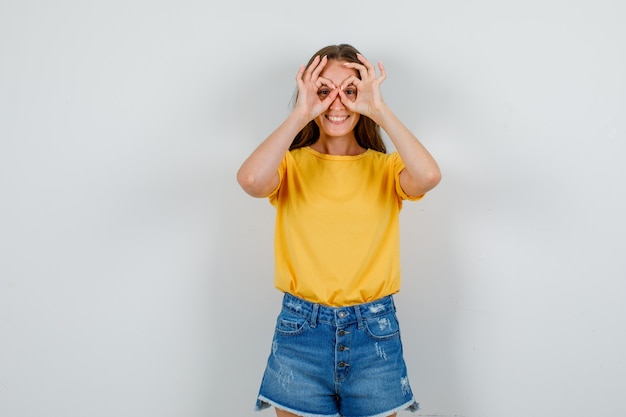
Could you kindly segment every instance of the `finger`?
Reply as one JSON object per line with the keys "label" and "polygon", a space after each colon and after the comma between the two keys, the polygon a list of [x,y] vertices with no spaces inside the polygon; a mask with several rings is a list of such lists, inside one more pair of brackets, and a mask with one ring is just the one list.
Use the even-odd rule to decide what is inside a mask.
{"label": "finger", "polygon": [[356,70],[359,72],[361,79],[365,78],[369,75],[367,69],[364,65],[358,63],[352,62],[346,62],[342,64],[347,68],[351,68]]}
{"label": "finger", "polygon": [[311,74],[311,79],[316,79],[326,65],[328,61],[328,60],[327,56],[325,56],[319,60],[319,62],[314,69]]}
{"label": "finger", "polygon": [[334,89],[325,99],[321,101],[324,107],[324,111],[327,110],[336,99],[339,94],[340,94],[340,90],[338,89]]}
{"label": "finger", "polygon": [[316,83],[316,85],[318,88],[324,85],[332,89],[336,89],[337,88],[331,80],[322,77],[318,77]]}
{"label": "finger", "polygon": [[359,53],[357,53],[357,57],[364,65],[367,69],[368,73],[373,77],[375,77],[376,73],[376,71],[374,65],[367,60],[364,56]]}
{"label": "finger", "polygon": [[305,64],[301,65],[298,72],[296,78],[296,80],[298,83],[303,80],[302,79],[305,69]]}
{"label": "finger", "polygon": [[339,97],[343,105],[350,111],[355,111],[354,101],[349,98],[344,91],[338,89],[339,93]]}
{"label": "finger", "polygon": [[333,102],[341,92],[339,89],[334,89],[323,101],[324,103],[328,102],[329,104]]}
{"label": "finger", "polygon": [[381,81],[385,79],[386,79],[386,72],[382,63],[382,61],[379,61],[378,64],[379,69],[380,73],[380,77]]}
{"label": "finger", "polygon": [[356,69],[359,68],[365,69],[365,65],[363,63],[350,61],[345,61],[347,62],[343,62],[343,65],[348,67]]}
{"label": "finger", "polygon": [[358,86],[361,81],[358,77],[354,76],[351,76],[345,80],[344,81],[341,86],[340,89],[343,90],[349,86],[351,85]]}
{"label": "finger", "polygon": [[312,74],[314,70],[317,66],[320,61],[320,59],[319,55],[317,55],[306,69],[304,72],[303,81],[307,81],[311,79]]}

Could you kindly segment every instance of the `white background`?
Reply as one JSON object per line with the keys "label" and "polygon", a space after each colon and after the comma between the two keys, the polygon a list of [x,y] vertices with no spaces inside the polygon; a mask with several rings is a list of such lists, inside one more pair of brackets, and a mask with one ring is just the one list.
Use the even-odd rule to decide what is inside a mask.
{"label": "white background", "polygon": [[250,198],[236,185],[235,174],[242,160],[287,116],[297,70],[318,49],[331,43],[352,43],[373,61],[382,60],[389,74],[382,91],[388,103],[433,153],[443,169],[443,182],[422,201],[406,204],[401,216],[404,283],[397,300],[412,387],[422,405],[421,415],[480,417],[616,416],[622,413],[626,378],[626,263],[624,253],[626,198],[626,4],[620,0],[562,1],[302,1],[58,1],[0,0],[0,417],[145,417],[255,416],[253,405],[269,349],[281,295],[272,286],[272,241],[274,210],[267,201]]}

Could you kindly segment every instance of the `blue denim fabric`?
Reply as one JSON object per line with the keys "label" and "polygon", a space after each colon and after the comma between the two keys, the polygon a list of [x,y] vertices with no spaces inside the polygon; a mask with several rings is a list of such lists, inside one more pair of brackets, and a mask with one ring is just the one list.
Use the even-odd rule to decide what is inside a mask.
{"label": "blue denim fabric", "polygon": [[272,406],[305,417],[333,416],[354,417],[385,417],[395,412],[405,409],[416,412],[419,407],[412,394],[403,357],[399,326],[392,296],[388,296],[376,301],[355,306],[334,308],[316,304],[285,294],[281,311],[278,317],[272,346],[256,405],[257,411]]}

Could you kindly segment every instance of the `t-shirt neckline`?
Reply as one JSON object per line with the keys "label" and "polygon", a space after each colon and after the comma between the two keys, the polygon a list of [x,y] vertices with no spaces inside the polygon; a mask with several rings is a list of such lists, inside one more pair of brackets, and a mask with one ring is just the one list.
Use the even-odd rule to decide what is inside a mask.
{"label": "t-shirt neckline", "polygon": [[368,148],[363,152],[359,154],[355,155],[338,155],[328,154],[322,153],[316,150],[309,146],[302,148],[317,157],[321,159],[334,160],[355,160],[360,159],[366,156],[372,152],[372,149]]}

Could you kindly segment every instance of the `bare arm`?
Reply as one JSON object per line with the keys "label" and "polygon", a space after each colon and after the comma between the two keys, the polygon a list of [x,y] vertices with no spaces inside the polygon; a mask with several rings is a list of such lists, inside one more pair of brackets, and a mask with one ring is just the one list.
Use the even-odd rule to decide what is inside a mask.
{"label": "bare arm", "polygon": [[[244,162],[237,173],[237,180],[241,187],[249,194],[254,197],[266,197],[277,187],[279,179],[278,169],[284,156],[298,132],[302,129],[312,120],[327,109],[339,94],[339,90],[330,81],[318,76],[328,61],[326,57],[316,57],[308,68],[301,67],[296,78],[298,89],[298,98],[294,109],[284,122],[258,146]],[[318,95],[318,90],[323,84],[330,87],[334,90],[322,101]]]}
{"label": "bare arm", "polygon": [[441,181],[441,173],[437,163],[429,152],[422,144],[395,115],[389,108],[385,106],[373,118],[388,134],[405,165],[405,169],[400,173],[400,184],[403,190],[410,196],[421,196],[435,187]]}
{"label": "bare arm", "polygon": [[278,168],[284,155],[288,150],[295,136],[309,121],[294,113],[291,113],[285,121],[266,139],[260,144],[244,162],[237,173],[237,180],[241,187],[250,195],[254,197],[264,197],[270,194],[276,187],[279,181]]}
{"label": "bare arm", "polygon": [[[380,92],[380,85],[386,77],[385,69],[379,61],[380,76],[376,78],[376,68],[363,57],[359,55],[362,64],[350,63],[343,64],[348,67],[356,69],[361,74],[361,79],[354,77],[345,81],[340,90],[341,99],[345,106],[370,118],[382,127],[389,136],[405,165],[405,169],[400,173],[400,184],[403,190],[410,196],[421,196],[436,186],[441,181],[441,173],[437,163],[429,152],[422,144],[398,118],[385,103]],[[357,99],[353,102],[349,101],[342,90],[350,84],[357,86]]]}

